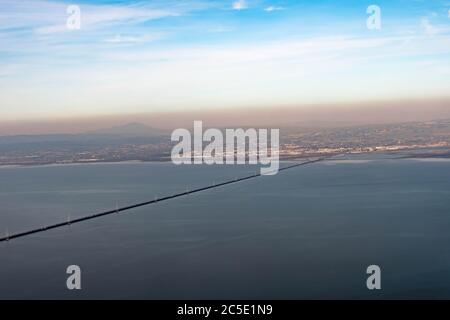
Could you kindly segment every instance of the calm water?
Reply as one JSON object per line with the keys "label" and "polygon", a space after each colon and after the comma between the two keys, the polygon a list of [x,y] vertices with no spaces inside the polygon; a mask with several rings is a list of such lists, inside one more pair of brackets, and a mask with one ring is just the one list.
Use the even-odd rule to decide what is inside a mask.
{"label": "calm water", "polygon": [[[329,161],[285,171],[276,176],[264,177],[115,215],[0,244],[0,298],[226,298],[230,299],[323,298],[450,298],[450,160],[394,160],[383,157],[371,158],[357,157],[349,161]],[[170,164],[154,163],[135,163],[37,167],[0,169],[0,234],[7,228],[12,232],[86,214],[144,200],[212,183],[249,174],[257,168],[237,166],[208,167],[204,166],[176,167]],[[377,263],[382,269],[382,290],[375,292],[366,290],[366,267]],[[66,266],[78,264],[82,270],[82,290],[75,292],[66,290]]]}

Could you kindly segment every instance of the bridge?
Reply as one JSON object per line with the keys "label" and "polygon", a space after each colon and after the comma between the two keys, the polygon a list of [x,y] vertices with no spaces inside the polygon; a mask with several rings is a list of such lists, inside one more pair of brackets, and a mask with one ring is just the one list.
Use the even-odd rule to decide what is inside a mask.
{"label": "bridge", "polygon": [[[128,206],[115,208],[117,209],[97,213],[66,221],[36,228],[16,233],[9,234],[8,232],[4,237],[0,237],[0,242],[9,241],[16,238],[19,238],[39,233],[86,221],[131,210],[137,208],[153,204],[171,200],[177,198],[200,192],[242,182],[262,176],[260,172],[247,176],[199,188],[167,196],[160,198],[156,198],[152,200],[134,204]],[[292,165],[281,168],[277,171],[282,171],[301,166],[303,166],[325,160],[325,158],[318,158],[320,159],[310,160]]]}

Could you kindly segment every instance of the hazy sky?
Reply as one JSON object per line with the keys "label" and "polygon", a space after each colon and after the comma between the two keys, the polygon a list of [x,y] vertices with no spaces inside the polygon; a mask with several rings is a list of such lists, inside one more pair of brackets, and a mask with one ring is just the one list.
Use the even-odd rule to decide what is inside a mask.
{"label": "hazy sky", "polygon": [[[446,97],[450,95],[450,1],[411,0],[355,1],[294,1],[262,0],[218,1],[175,1],[171,0],[153,1],[82,1],[0,0],[0,118],[4,121],[97,115],[197,110],[258,106],[271,107],[364,101]],[[81,30],[71,30],[66,27],[68,4],[77,4],[81,10]],[[366,7],[376,3],[381,9],[381,30],[368,30]]]}

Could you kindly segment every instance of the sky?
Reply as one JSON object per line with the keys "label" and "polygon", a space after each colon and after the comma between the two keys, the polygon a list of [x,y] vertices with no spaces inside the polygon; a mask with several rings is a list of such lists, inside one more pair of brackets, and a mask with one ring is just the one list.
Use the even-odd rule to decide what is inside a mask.
{"label": "sky", "polygon": [[[376,0],[366,1],[234,0],[150,1],[100,0],[94,1],[0,0],[0,121],[16,122],[33,120],[109,115],[201,111],[229,108],[272,108],[309,106],[409,99],[430,99],[450,97],[450,0]],[[380,28],[368,28],[367,21],[374,13],[366,11],[371,4],[380,8]],[[80,10],[80,20],[75,20],[71,4]],[[80,21],[79,30],[72,21]]]}

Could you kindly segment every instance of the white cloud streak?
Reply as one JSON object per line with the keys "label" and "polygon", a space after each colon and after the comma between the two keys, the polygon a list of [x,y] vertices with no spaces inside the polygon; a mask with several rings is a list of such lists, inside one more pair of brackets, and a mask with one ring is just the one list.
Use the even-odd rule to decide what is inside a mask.
{"label": "white cloud streak", "polygon": [[[66,22],[68,17],[67,10],[68,5],[60,2],[54,2],[42,0],[25,0],[21,1],[13,0],[1,0],[0,4],[3,8],[0,12],[0,32],[17,28],[25,28],[32,29],[38,34],[49,34],[67,31]],[[107,28],[112,25],[116,25],[122,23],[136,23],[168,17],[178,16],[184,13],[188,8],[177,6],[169,2],[165,9],[155,8],[148,3],[143,2],[135,5],[102,5],[80,4],[82,25],[82,28],[93,29],[102,27]]]}
{"label": "white cloud streak", "polygon": [[105,40],[105,42],[109,43],[118,44],[128,44],[143,43],[155,41],[163,38],[165,36],[162,34],[148,34],[142,35],[124,36],[119,34]]}
{"label": "white cloud streak", "polygon": [[283,7],[275,6],[269,6],[265,8],[264,11],[269,12],[284,10],[284,8]]}

